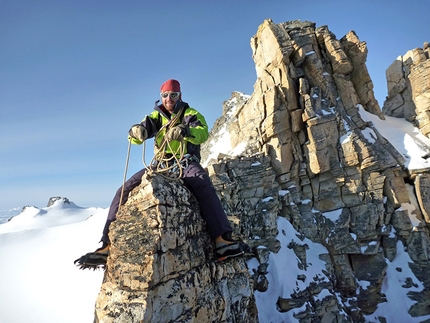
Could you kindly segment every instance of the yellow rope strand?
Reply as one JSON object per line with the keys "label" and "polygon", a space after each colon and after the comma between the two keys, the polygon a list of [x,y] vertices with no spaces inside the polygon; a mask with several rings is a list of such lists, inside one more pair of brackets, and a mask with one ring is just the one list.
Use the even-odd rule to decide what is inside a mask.
{"label": "yellow rope strand", "polygon": [[126,161],[124,173],[123,180],[122,188],[121,190],[120,201],[117,212],[118,213],[121,206],[122,201],[124,192],[124,188],[126,180],[127,172],[129,163],[130,151],[131,145],[131,141],[129,141],[128,146]]}

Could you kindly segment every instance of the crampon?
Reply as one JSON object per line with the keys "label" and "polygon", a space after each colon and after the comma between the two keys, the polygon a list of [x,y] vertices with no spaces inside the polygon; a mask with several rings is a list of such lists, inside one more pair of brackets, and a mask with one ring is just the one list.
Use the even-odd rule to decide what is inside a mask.
{"label": "crampon", "polygon": [[82,256],[74,261],[74,264],[82,270],[88,269],[91,270],[101,269],[105,270],[106,268],[107,256],[109,255],[94,252],[90,252]]}
{"label": "crampon", "polygon": [[232,241],[231,243],[222,245],[216,248],[216,259],[218,262],[222,262],[230,258],[252,254],[250,247],[246,244],[240,241]]}

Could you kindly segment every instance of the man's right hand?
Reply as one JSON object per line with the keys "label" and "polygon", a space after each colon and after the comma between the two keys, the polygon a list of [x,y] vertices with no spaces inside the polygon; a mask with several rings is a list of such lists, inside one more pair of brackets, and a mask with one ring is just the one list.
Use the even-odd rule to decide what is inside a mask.
{"label": "man's right hand", "polygon": [[147,131],[144,126],[140,124],[135,124],[137,125],[133,125],[129,131],[129,136],[138,140],[142,142],[146,140],[148,138]]}

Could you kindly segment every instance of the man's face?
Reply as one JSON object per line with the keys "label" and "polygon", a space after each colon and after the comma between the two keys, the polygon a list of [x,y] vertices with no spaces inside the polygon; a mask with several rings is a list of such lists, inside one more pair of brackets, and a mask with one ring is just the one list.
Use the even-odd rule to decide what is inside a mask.
{"label": "man's face", "polygon": [[166,92],[162,92],[161,95],[163,105],[169,112],[173,112],[176,103],[181,97],[181,92],[177,92],[167,91]]}

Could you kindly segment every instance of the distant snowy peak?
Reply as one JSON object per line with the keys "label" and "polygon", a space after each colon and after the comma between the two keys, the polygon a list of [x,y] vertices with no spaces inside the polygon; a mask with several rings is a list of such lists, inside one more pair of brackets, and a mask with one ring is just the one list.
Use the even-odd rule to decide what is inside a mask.
{"label": "distant snowy peak", "polygon": [[227,100],[223,102],[223,114],[227,119],[232,118],[237,110],[238,107],[243,106],[243,105],[250,97],[250,95],[247,95],[243,93],[235,91],[236,92],[232,92],[232,97]]}
{"label": "distant snowy peak", "polygon": [[78,206],[65,197],[51,197],[48,202],[48,206],[44,208],[39,208],[35,206],[24,206],[19,214],[10,218],[7,223],[0,224],[0,234],[4,233],[21,231],[24,230],[37,229],[62,225],[83,221],[93,214],[98,208],[83,208]]}
{"label": "distant snowy peak", "polygon": [[223,113],[221,117],[216,120],[210,134],[208,141],[202,144],[202,165],[207,166],[212,160],[216,160],[221,157],[226,155],[229,156],[239,156],[244,150],[243,145],[232,143],[230,135],[230,127],[236,118],[236,113],[248,100],[250,96],[240,92],[234,91],[229,99],[223,102]]}
{"label": "distant snowy peak", "polygon": [[78,206],[67,198],[68,197],[62,197],[56,196],[58,197],[51,197],[48,202],[47,207],[60,208],[80,208],[82,207]]}
{"label": "distant snowy peak", "polygon": [[48,202],[47,207],[49,207],[53,205],[57,202],[57,204],[59,203],[66,204],[70,204],[70,202],[68,198],[64,197],[56,196],[58,197],[51,197]]}

